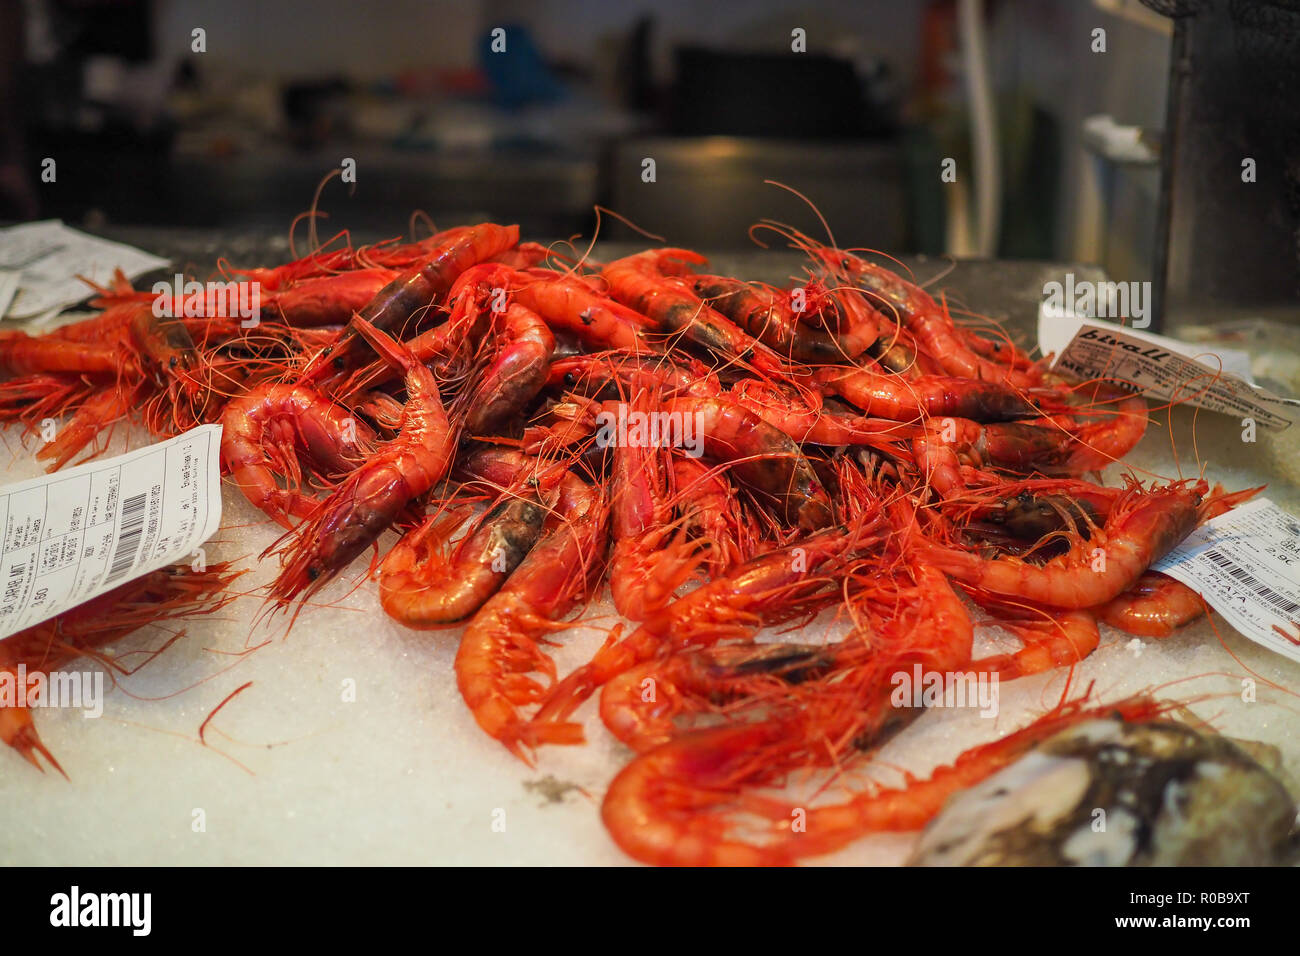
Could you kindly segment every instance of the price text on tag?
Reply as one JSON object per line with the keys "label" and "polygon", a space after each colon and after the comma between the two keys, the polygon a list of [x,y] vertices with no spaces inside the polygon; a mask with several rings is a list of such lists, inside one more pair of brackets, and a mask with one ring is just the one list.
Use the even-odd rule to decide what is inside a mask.
{"label": "price text on tag", "polygon": [[1197,590],[1235,629],[1256,642],[1300,663],[1300,520],[1286,513],[1267,499],[1254,499],[1198,528],[1173,551],[1151,567]]}
{"label": "price text on tag", "polygon": [[[1265,426],[1287,428],[1300,414],[1300,402],[1279,397],[1219,368],[1218,358],[1193,345],[1112,325],[1066,317],[1060,319],[1079,323],[1077,330],[1052,365],[1086,379],[1101,377],[1125,382],[1149,397],[1164,401],[1181,401],[1241,419],[1250,418]],[[1044,323],[1055,317],[1040,315],[1040,342]]]}
{"label": "price text on tag", "polygon": [[216,532],[221,520],[219,456],[221,425],[205,425],[163,442],[106,461],[92,462],[61,472],[0,488],[0,533],[4,536],[0,559],[0,638],[7,637],[104,593],[131,579],[173,563],[189,563],[193,551]]}

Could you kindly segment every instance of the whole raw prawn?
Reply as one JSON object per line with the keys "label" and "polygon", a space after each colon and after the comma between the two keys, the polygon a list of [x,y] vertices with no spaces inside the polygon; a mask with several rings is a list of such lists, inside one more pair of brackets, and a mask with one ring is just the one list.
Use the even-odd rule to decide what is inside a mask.
{"label": "whole raw prawn", "polygon": [[361,317],[354,318],[355,328],[381,356],[403,370],[407,394],[398,436],[378,449],[346,477],[328,498],[317,505],[309,518],[288,535],[281,546],[282,571],[269,588],[269,595],[280,607],[297,598],[304,598],[321,588],[383,533],[408,503],[437,484],[449,471],[456,440],[432,373],[399,344]]}
{"label": "whole raw prawn", "polygon": [[1209,486],[1203,481],[1181,481],[1148,490],[1134,481],[1111,509],[1103,525],[1087,540],[1076,534],[1070,551],[1039,565],[1008,555],[995,560],[925,538],[916,544],[929,562],[955,578],[987,592],[1018,597],[1059,608],[1089,608],[1108,602],[1133,586],[1152,563],[1162,557],[1213,512],[1241,502],[1259,490],[1207,497]]}
{"label": "whole raw prawn", "polygon": [[[603,570],[608,510],[602,491],[563,471],[558,477],[550,527],[500,589],[476,613],[462,636],[455,663],[459,690],[478,725],[520,759],[531,763],[530,750],[546,743],[577,743],[582,735],[566,725],[540,725],[529,720],[520,709],[543,699],[547,687],[529,674],[555,679],[555,665],[540,646],[550,635],[564,628],[563,619],[591,593]],[[518,461],[506,461],[505,468],[533,467]]]}

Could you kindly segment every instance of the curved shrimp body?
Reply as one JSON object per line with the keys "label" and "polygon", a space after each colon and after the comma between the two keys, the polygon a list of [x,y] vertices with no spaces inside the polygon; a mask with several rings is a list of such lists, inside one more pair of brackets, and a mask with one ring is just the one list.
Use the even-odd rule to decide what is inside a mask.
{"label": "curved shrimp body", "polygon": [[601,294],[576,277],[541,278],[520,275],[514,286],[514,301],[533,310],[554,329],[573,332],[587,347],[618,350],[631,353],[656,353],[661,350],[645,336],[654,326],[644,315]]}
{"label": "curved shrimp body", "polygon": [[[782,837],[782,841],[801,857],[831,853],[870,833],[911,831],[923,828],[942,808],[951,795],[971,787],[1020,759],[1037,745],[1068,728],[1095,719],[1120,718],[1134,723],[1158,719],[1167,709],[1149,697],[1138,696],[1109,706],[1085,707],[1081,700],[1061,705],[1020,730],[995,741],[965,751],[950,765],[937,767],[926,780],[912,780],[899,788],[884,788],[857,795],[844,803],[808,809],[804,833]],[[767,814],[782,831],[789,831],[790,807],[770,806]]]}
{"label": "curved shrimp body", "polygon": [[448,232],[436,248],[423,259],[383,287],[349,324],[336,342],[316,355],[302,372],[301,382],[311,383],[329,374],[343,371],[357,363],[358,353],[365,353],[359,339],[365,339],[357,321],[368,323],[380,331],[401,333],[410,319],[448,293],[455,280],[468,268],[503,252],[517,244],[519,237],[518,226],[501,227],[491,222]]}
{"label": "curved shrimp body", "polygon": [[[807,807],[746,792],[763,785],[781,782],[784,773],[807,762],[812,750],[805,723],[790,717],[757,724],[729,725],[679,736],[636,757],[611,783],[602,806],[602,819],[617,845],[638,861],[661,865],[789,865],[801,858],[833,852],[870,833],[913,831],[926,826],[953,794],[973,786],[1023,757],[1038,744],[1073,726],[1092,720],[1118,717],[1134,723],[1158,719],[1166,708],[1149,698],[1137,697],[1109,706],[1085,707],[1078,701],[1062,705],[1013,734],[963,752],[953,764],[936,768],[926,780],[911,779],[900,787],[877,787],[837,804]],[[742,832],[730,819],[743,814],[769,821],[767,830],[750,825]],[[801,817],[805,826],[795,830],[790,822]]]}
{"label": "curved shrimp body", "polygon": [[305,328],[346,324],[355,312],[361,311],[398,275],[391,269],[369,268],[310,278],[295,282],[282,289],[269,292],[264,298],[262,304],[269,316],[294,327]]}
{"label": "curved shrimp body", "polygon": [[498,352],[476,387],[474,402],[466,417],[465,430],[470,435],[484,434],[500,428],[519,416],[547,382],[551,357],[555,349],[555,339],[547,325],[530,309],[516,302],[510,302],[501,317],[503,328],[499,335],[491,335]]}
{"label": "curved shrimp body", "polygon": [[[591,661],[567,675],[548,695],[533,721],[539,723],[563,722],[599,687],[634,665],[658,655],[693,647],[704,647],[724,641],[747,639],[764,626],[802,613],[826,600],[831,582],[817,573],[831,565],[857,544],[856,537],[838,528],[802,538],[798,544],[776,549],[753,559],[687,593],[641,624],[630,636],[604,644]],[[581,728],[575,725],[573,729],[581,740]]]}
{"label": "curved shrimp body", "polygon": [[906,379],[865,369],[848,370],[829,368],[818,373],[816,380],[823,391],[842,397],[868,415],[898,421],[912,421],[925,416],[952,416],[985,423],[1014,421],[1042,414],[1029,400],[1024,392],[1004,383],[934,376],[922,376]]}
{"label": "curved shrimp body", "polygon": [[691,281],[692,290],[719,312],[776,352],[797,361],[819,364],[830,364],[848,361],[863,353],[875,342],[877,335],[874,328],[864,333],[862,326],[837,333],[803,324],[793,309],[789,294],[758,284],[720,276],[697,275]]}
{"label": "curved shrimp body", "polygon": [[481,607],[464,631],[455,661],[458,687],[470,711],[481,728],[519,758],[531,764],[529,750],[546,743],[580,743],[581,732],[565,725],[539,726],[526,719],[520,709],[545,697],[546,687],[529,674],[539,673],[554,681],[555,665],[539,645],[548,635],[565,627],[560,621],[589,594],[602,571],[608,511],[600,492],[567,472],[559,481],[554,523],[501,588]]}
{"label": "curved shrimp body", "polygon": [[[262,385],[229,402],[222,416],[221,458],[224,468],[248,501],[287,528],[292,528],[291,517],[305,518],[313,512],[316,503],[298,490],[301,486],[300,451],[317,472],[345,473],[359,465],[373,445],[374,435],[370,428],[346,409],[333,403],[311,388],[299,385]],[[289,479],[289,488],[279,488],[277,474]]]}
{"label": "curved shrimp body", "polygon": [[[602,820],[612,838],[629,855],[642,862],[661,865],[724,866],[789,865],[797,858],[790,841],[774,841],[766,846],[748,842],[720,827],[716,807],[733,803],[744,786],[759,782],[793,763],[789,752],[804,749],[797,731],[783,721],[771,721],[754,724],[727,726],[685,734],[637,756],[610,783],[601,807]],[[786,815],[787,831],[792,816]]]}
{"label": "curved shrimp body", "polygon": [[1009,555],[994,560],[924,539],[916,543],[926,558],[949,575],[976,588],[996,594],[1016,596],[1052,607],[1082,609],[1104,604],[1133,586],[1147,568],[1181,541],[1203,519],[1202,500],[1209,487],[1203,482],[1182,481],[1148,491],[1135,484],[1114,504],[1104,524],[1087,542],[1075,534],[1070,551],[1039,566]]}
{"label": "curved shrimp body", "polygon": [[777,356],[723,315],[704,303],[679,276],[687,272],[683,263],[704,263],[704,257],[684,249],[661,249],[642,252],[607,264],[601,272],[614,299],[645,315],[662,331],[679,334],[721,356],[738,360],[768,371],[781,371],[783,367]]}
{"label": "curved shrimp body", "polygon": [[[1068,430],[1071,440],[1058,455],[1060,469],[1075,475],[1104,468],[1118,461],[1136,446],[1143,436],[1147,426],[1147,405],[1142,395],[1120,390],[1106,382],[1098,382],[1086,390],[1084,395],[1091,404],[1087,415],[1076,413],[1079,423]],[[1089,418],[1101,418],[1090,423]],[[1075,399],[1081,398],[1076,392]]]}
{"label": "curved shrimp body", "polygon": [[498,590],[540,538],[546,511],[536,498],[506,497],[493,507],[467,536],[459,541],[449,557],[442,556],[448,527],[437,514],[430,517],[419,527],[405,534],[379,567],[380,601],[386,612],[397,621],[416,630],[449,627],[469,619]]}
{"label": "curved shrimp body", "polygon": [[708,460],[730,463],[731,473],[755,490],[776,500],[786,519],[807,531],[826,527],[832,519],[829,498],[808,461],[795,441],[751,411],[734,403],[712,398],[680,397],[665,405],[670,416],[680,416],[684,436],[688,427],[692,430],[691,440],[700,440],[700,451]]}
{"label": "curved shrimp body", "polygon": [[1104,605],[1094,609],[1100,620],[1129,634],[1159,638],[1169,637],[1175,630],[1208,613],[1206,604],[1199,594],[1181,582],[1158,572],[1147,572],[1129,589]]}
{"label": "curved shrimp body", "polygon": [[1064,611],[1059,609],[1044,611],[1022,604],[1011,605],[980,599],[979,604],[994,612],[993,623],[1015,634],[1025,644],[1021,650],[979,659],[971,663],[969,669],[978,672],[997,673],[1002,680],[1012,680],[1058,667],[1073,666],[1097,649],[1100,640],[1097,619],[1091,611],[1083,610]]}
{"label": "curved shrimp body", "polygon": [[790,686],[828,674],[835,665],[834,651],[822,646],[787,644],[734,644],[683,653],[648,661],[620,674],[604,685],[600,699],[600,713],[603,723],[620,741],[640,753],[667,742],[682,733],[674,721],[681,717],[715,710],[733,700],[763,700],[768,694],[779,694]]}
{"label": "curved shrimp body", "polygon": [[400,433],[349,474],[339,487],[312,512],[311,518],[297,527],[283,550],[285,556],[281,572],[269,589],[269,595],[281,606],[300,596],[305,598],[321,587],[375,541],[411,500],[428,491],[447,474],[456,442],[432,373],[400,345],[359,317],[355,322],[360,333],[385,358],[402,368],[408,397],[404,407]]}
{"label": "curved shrimp body", "polygon": [[[226,590],[242,572],[232,572],[224,561],[195,572],[188,568],[165,568],[143,575],[64,613],[0,641],[0,670],[16,685],[19,665],[25,666],[29,680],[37,674],[47,675],[80,656],[95,656],[96,650],[150,624],[214,612],[234,599]],[[24,693],[17,706],[0,706],[0,741],[11,747],[37,768],[43,770],[38,755],[62,774],[62,768],[39,739]]]}
{"label": "curved shrimp body", "polygon": [[0,374],[8,377],[50,372],[59,373],[115,374],[123,363],[123,357],[116,344],[91,342],[78,342],[44,336],[34,337],[20,331],[0,332]]}

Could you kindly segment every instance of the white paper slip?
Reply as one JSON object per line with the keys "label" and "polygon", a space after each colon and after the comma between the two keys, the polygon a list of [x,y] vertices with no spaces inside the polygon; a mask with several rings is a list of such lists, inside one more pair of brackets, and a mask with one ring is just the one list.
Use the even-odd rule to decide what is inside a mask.
{"label": "white paper slip", "polygon": [[146,272],[169,265],[169,261],[126,245],[94,237],[70,228],[55,219],[0,229],[0,269],[21,272],[17,295],[0,316],[13,319],[23,319],[73,305],[86,299],[93,291],[79,276],[103,286],[110,284],[117,268],[133,279]]}
{"label": "white paper slip", "polygon": [[0,268],[0,317],[4,316],[18,291],[21,278],[21,271]]}
{"label": "white paper slip", "polygon": [[1256,642],[1300,663],[1300,520],[1276,507],[1269,499],[1254,499],[1212,520],[1194,532],[1167,556],[1151,566],[1153,570],[1161,571],[1194,589],[1234,628]]}
{"label": "white paper slip", "polygon": [[0,488],[0,533],[4,537],[0,558],[0,639],[37,624],[141,575],[173,563],[188,562],[195,549],[215,533],[221,521],[220,462],[221,425],[203,425],[174,438],[109,460],[92,462],[50,475]]}
{"label": "white paper slip", "polygon": [[1249,354],[1235,350],[1212,349],[1044,307],[1039,315],[1039,341],[1042,354],[1058,353],[1052,367],[1063,369],[1086,379],[1104,377],[1127,382],[1150,397],[1164,401],[1180,401],[1239,418],[1251,418],[1264,425],[1286,428],[1300,415],[1300,400],[1285,399],[1249,383]]}

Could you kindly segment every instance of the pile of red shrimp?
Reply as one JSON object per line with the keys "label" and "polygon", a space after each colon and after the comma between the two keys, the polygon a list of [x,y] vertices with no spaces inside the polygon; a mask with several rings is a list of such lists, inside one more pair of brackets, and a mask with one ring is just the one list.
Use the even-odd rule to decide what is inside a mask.
{"label": "pile of red shrimp", "polygon": [[[874,258],[819,243],[793,230],[778,229],[806,258],[804,270],[786,288],[709,273],[705,258],[686,249],[658,248],[602,263],[519,241],[518,228],[483,222],[412,242],[323,249],[276,268],[223,269],[227,281],[259,283],[263,313],[256,323],[209,315],[119,284],[99,292],[98,315],[39,337],[9,332],[0,339],[0,419],[32,428],[51,415],[68,421],[37,454],[53,469],[99,449],[112,426],[129,420],[165,437],[200,423],[221,422],[223,470],[229,482],[286,530],[271,550],[281,567],[265,595],[270,609],[298,611],[313,594],[368,553],[386,613],[412,629],[459,629],[458,688],[481,729],[527,763],[545,746],[582,743],[575,712],[594,695],[607,728],[637,754],[607,790],[602,813],[613,839],[637,860],[666,863],[782,863],[830,851],[866,832],[920,828],[955,789],[972,785],[1091,709],[1077,700],[901,790],[872,790],[841,804],[815,808],[794,828],[791,806],[763,793],[797,767],[839,768],[863,759],[919,712],[890,704],[896,673],[989,673],[1006,680],[1076,663],[1097,647],[1099,619],[1133,633],[1163,636],[1205,610],[1196,594],[1147,569],[1200,523],[1244,500],[1196,481],[1105,486],[1086,479],[1132,450],[1148,425],[1145,401],[1118,381],[1071,381],[1000,334],[956,324],[943,303]],[[561,676],[548,650],[605,584],[624,619],[589,662]],[[0,667],[41,658],[41,646],[79,654],[123,632],[107,626],[73,640],[76,612],[0,644]],[[846,638],[831,644],[753,643],[761,628],[806,620],[837,608],[853,623]],[[1020,651],[974,659],[972,608],[1021,639]],[[173,606],[177,617],[217,607],[230,576],[223,567]],[[12,709],[0,713],[0,737],[32,759],[41,748],[29,721]],[[115,605],[132,630],[140,585],[101,598],[95,621],[112,621]],[[1157,703],[1143,697],[1112,706],[1134,721],[1159,715]]]}

